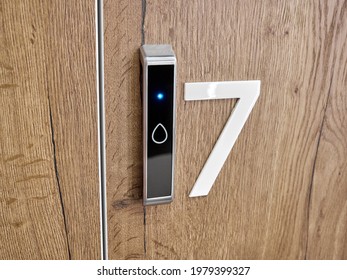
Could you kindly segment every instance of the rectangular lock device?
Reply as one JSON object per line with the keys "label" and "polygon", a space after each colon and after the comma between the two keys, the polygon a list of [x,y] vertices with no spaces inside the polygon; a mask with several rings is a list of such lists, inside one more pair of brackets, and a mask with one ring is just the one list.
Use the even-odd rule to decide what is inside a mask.
{"label": "rectangular lock device", "polygon": [[173,200],[174,182],[173,183],[174,167],[175,136],[175,109],[176,67],[176,59],[173,51],[170,45],[144,45],[140,48],[142,68],[142,91],[143,113],[143,152],[143,201],[144,205],[151,205],[171,202]]}

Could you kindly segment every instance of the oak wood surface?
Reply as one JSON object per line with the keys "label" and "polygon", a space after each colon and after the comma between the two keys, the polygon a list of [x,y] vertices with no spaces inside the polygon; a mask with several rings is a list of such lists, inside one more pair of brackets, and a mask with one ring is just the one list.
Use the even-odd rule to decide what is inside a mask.
{"label": "oak wood surface", "polygon": [[95,73],[95,21],[94,1],[1,1],[0,6],[0,121],[0,259],[69,259],[100,258],[100,242],[97,163],[96,96]]}
{"label": "oak wood surface", "polygon": [[52,123],[54,130],[55,152],[57,167],[66,223],[68,241],[72,259],[100,259],[100,219],[98,168],[97,115],[96,76],[95,1],[91,0],[70,1],[66,0],[47,3],[48,11],[45,46],[46,50],[45,55],[47,59],[47,89],[51,103]]}
{"label": "oak wood surface", "polygon": [[0,255],[1,259],[61,259],[68,258],[68,248],[58,184],[55,171],[53,151],[52,135],[48,95],[46,89],[47,82],[46,77],[45,62],[42,52],[45,43],[42,34],[45,33],[43,22],[45,17],[37,0],[33,6],[24,4],[20,1],[8,1],[0,3],[1,19],[1,51],[0,58],[1,68],[0,109],[1,121],[0,139],[1,147],[0,174],[1,182],[0,186],[1,206]]}
{"label": "oak wood surface", "polygon": [[[106,69],[106,75],[115,76],[110,86],[110,77],[105,80],[108,98],[119,100],[112,105],[117,114],[106,113],[109,122],[108,138],[115,143],[108,147],[108,158],[115,157],[118,161],[108,160],[108,188],[116,189],[116,195],[109,197],[110,226],[110,258],[126,258],[131,249],[135,258],[164,259],[265,259],[346,258],[346,175],[346,131],[345,127],[346,101],[342,94],[346,91],[346,1],[188,1],[143,1],[143,26],[134,16],[129,26],[129,19],[122,19],[108,12],[116,4],[108,2],[106,21],[110,25],[118,20],[118,26],[112,32],[106,28],[105,51],[110,53],[105,62],[117,53],[134,54],[143,35],[142,44],[172,44],[178,59],[176,160],[175,173],[175,200],[172,204],[146,207],[142,212],[139,200],[128,198],[127,191],[133,189],[132,197],[140,197],[141,158],[139,148],[140,134],[134,131],[138,128],[140,106],[138,96],[139,89],[137,80],[138,60],[134,59],[125,69],[131,69],[127,76],[115,66]],[[236,101],[209,101],[183,102],[183,82],[237,80],[258,79],[262,81],[261,95],[211,191],[207,197],[189,199],[188,195]],[[117,10],[133,16],[136,10],[119,0],[117,5],[124,4]],[[128,78],[137,84],[124,85]],[[143,232],[142,214],[144,214],[144,237]],[[125,158],[118,153],[127,153]],[[142,237],[145,248],[141,247]]]}
{"label": "oak wood surface", "polygon": [[[173,6],[166,1],[147,1],[145,43],[172,43],[179,61],[178,90],[176,181],[176,199],[172,205],[149,207],[146,213],[146,232],[147,258],[235,258],[296,259],[322,257],[315,254],[307,256],[308,245],[317,246],[314,242],[308,243],[310,196],[319,136],[331,85],[331,77],[336,68],[345,69],[345,60],[334,63],[336,55],[341,57],[346,40],[345,3],[341,1],[232,1],[189,1],[179,1]],[[220,129],[214,125],[221,121],[221,114],[225,111],[230,111],[226,104],[183,103],[183,82],[197,81],[243,80],[258,79],[262,81],[261,96],[208,197],[188,200],[188,194],[213,145]],[[342,224],[346,214],[339,214],[346,200],[345,181],[336,185],[340,199],[340,206],[329,214],[341,220],[338,236],[330,242],[337,242],[337,246],[344,246],[346,228]],[[335,95],[340,96],[347,89],[341,78],[337,83],[341,91]],[[320,193],[328,186],[318,181],[315,192]],[[330,207],[335,203],[331,197]]]}
{"label": "oak wood surface", "polygon": [[330,36],[331,44],[330,48],[331,56],[329,63],[325,66],[331,70],[328,74],[330,79],[329,90],[329,97],[326,104],[325,110],[325,114],[322,124],[321,134],[319,140],[319,148],[317,152],[311,192],[310,207],[307,257],[311,259],[347,259],[347,94],[347,20],[347,2],[340,1],[338,5],[329,7],[330,17],[327,22],[331,30],[326,36]]}
{"label": "oak wood surface", "polygon": [[142,5],[141,1],[104,1],[104,22],[105,72],[106,152],[107,186],[109,259],[144,259],[144,215],[142,202],[142,116],[139,77],[140,72],[138,51],[141,44],[141,21]]}
{"label": "oak wood surface", "polygon": [[[207,259],[211,258],[268,259],[347,259],[347,217],[346,136],[347,42],[346,1],[171,1],[119,1],[104,2],[105,38],[105,69],[108,213],[109,225],[109,258],[134,259]],[[99,204],[97,164],[97,123],[95,83],[95,30],[93,1],[61,1],[49,3],[37,1],[5,1],[0,3],[0,187],[0,259],[100,259]],[[178,58],[177,118],[175,200],[170,204],[143,208],[142,203],[142,162],[141,107],[138,48],[143,43],[171,43]],[[236,101],[183,102],[183,83],[193,81],[241,80],[258,79],[262,81],[261,96],[234,147],[208,197],[189,199],[188,195]]]}

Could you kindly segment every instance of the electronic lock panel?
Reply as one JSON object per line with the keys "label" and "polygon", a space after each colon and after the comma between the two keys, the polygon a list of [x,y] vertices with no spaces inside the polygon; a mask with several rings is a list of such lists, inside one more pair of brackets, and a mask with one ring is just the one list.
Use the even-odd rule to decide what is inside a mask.
{"label": "electronic lock panel", "polygon": [[171,202],[173,198],[174,182],[173,182],[175,134],[175,87],[176,59],[174,54],[170,45],[143,45],[141,49],[142,74],[143,114],[144,160],[143,164],[144,170],[143,183],[144,187],[143,196],[144,205],[150,205]]}

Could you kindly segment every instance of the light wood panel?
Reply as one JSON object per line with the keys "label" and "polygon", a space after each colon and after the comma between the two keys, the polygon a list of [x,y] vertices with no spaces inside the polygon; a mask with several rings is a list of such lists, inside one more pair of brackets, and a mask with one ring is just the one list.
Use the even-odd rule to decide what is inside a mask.
{"label": "light wood panel", "polygon": [[[178,58],[177,131],[177,149],[175,182],[176,196],[173,204],[146,208],[146,258],[192,258],[205,259],[214,258],[261,259],[301,259],[306,257],[308,231],[311,182],[320,131],[331,84],[331,76],[340,61],[333,58],[342,52],[342,39],[347,27],[341,23],[345,10],[343,1],[178,1],[146,1],[145,43],[172,43]],[[195,81],[242,80],[258,79],[262,81],[261,96],[224,167],[208,197],[193,199],[188,199],[188,194],[214,143],[233,105],[227,102],[183,102],[183,82]],[[330,216],[343,220],[346,214],[339,214],[346,199],[345,190],[340,186],[340,208],[331,211]],[[335,246],[342,246],[347,232],[341,221]],[[318,183],[317,193],[322,192],[326,188]],[[334,200],[331,196],[329,207],[333,207]],[[338,85],[345,90],[341,78]],[[345,70],[344,61],[338,66]],[[312,254],[311,258],[323,256]]]}
{"label": "light wood panel", "polygon": [[95,66],[95,20],[94,1],[56,1],[52,2],[32,1],[2,1],[0,5],[1,21],[0,44],[0,113],[1,117],[0,130],[0,225],[0,259],[61,259],[100,258],[100,244],[97,163],[97,140]]}
{"label": "light wood panel", "polygon": [[108,211],[109,259],[144,259],[144,212],[142,203],[142,115],[140,89],[139,84],[140,80],[139,55],[138,51],[141,44],[141,21],[142,5],[141,1],[104,1],[105,59],[105,78],[106,144],[107,187]]}
{"label": "light wood panel", "polygon": [[[187,259],[284,259],[346,258],[346,175],[346,130],[345,126],[346,58],[346,5],[344,1],[226,1],[190,1],[146,0],[141,4],[130,1],[105,1],[105,63],[108,201],[110,258]],[[171,204],[142,208],[141,195],[142,182],[141,115],[138,50],[141,43],[152,44],[168,43],[173,45],[178,61],[176,164],[175,171],[175,200]],[[230,100],[183,102],[183,82],[258,79],[262,80],[261,95],[208,197],[189,199],[188,195],[235,103]]]}
{"label": "light wood panel", "polygon": [[311,191],[309,224],[309,232],[307,257],[311,259],[347,259],[347,95],[347,21],[347,2],[340,1],[339,5],[328,7],[331,15],[327,25],[331,31],[327,34],[331,39],[331,60],[328,66],[330,70],[329,98],[327,103],[325,116],[323,120]]}
{"label": "light wood panel", "polygon": [[0,69],[1,73],[0,100],[0,144],[1,149],[0,170],[1,179],[0,186],[1,203],[0,220],[1,227],[0,234],[0,259],[67,259],[69,254],[59,189],[54,162],[54,149],[52,141],[52,125],[50,117],[50,110],[46,85],[45,57],[41,54],[45,43],[43,36],[45,19],[45,15],[39,1],[34,2],[13,1],[2,1],[0,5],[1,17],[1,38]]}
{"label": "light wood panel", "polygon": [[66,0],[47,3],[47,25],[45,41],[45,46],[47,90],[51,105],[52,123],[54,130],[55,156],[65,214],[68,240],[72,259],[100,259],[100,216],[98,170],[97,116],[96,75],[95,0],[84,0],[72,1]]}

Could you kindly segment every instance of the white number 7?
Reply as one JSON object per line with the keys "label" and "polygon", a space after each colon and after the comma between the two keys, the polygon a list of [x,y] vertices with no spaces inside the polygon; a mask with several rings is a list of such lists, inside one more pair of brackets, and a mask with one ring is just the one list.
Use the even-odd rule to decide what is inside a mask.
{"label": "white number 7", "polygon": [[226,160],[243,127],[259,96],[260,92],[260,81],[257,80],[253,81],[242,81],[220,82],[189,83],[185,83],[185,94],[184,99],[188,101],[238,98],[239,99],[232,112],[215,145],[197,179],[189,196],[191,197],[206,196],[209,192]]}

